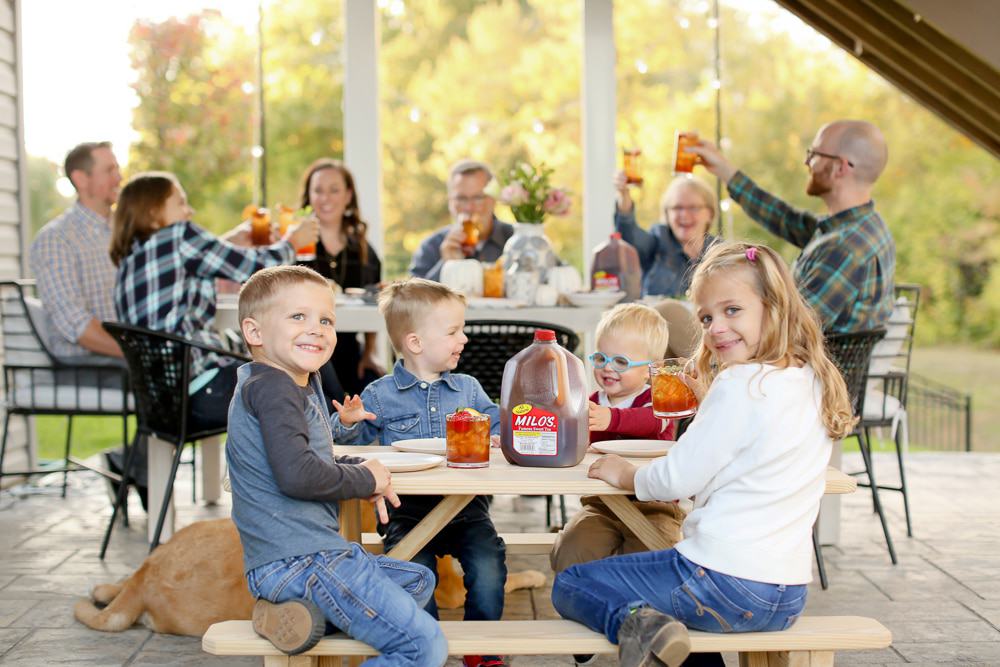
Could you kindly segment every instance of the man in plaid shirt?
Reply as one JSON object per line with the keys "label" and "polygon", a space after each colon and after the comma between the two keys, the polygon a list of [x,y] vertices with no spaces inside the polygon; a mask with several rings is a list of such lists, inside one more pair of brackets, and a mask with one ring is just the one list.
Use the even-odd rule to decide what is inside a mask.
{"label": "man in plaid shirt", "polygon": [[708,170],[726,183],[729,194],[754,219],[768,230],[803,250],[793,265],[793,273],[800,292],[819,314],[824,330],[829,333],[847,333],[882,327],[888,319],[893,306],[893,282],[895,266],[894,242],[885,223],[875,210],[870,191],[887,163],[887,147],[882,133],[870,122],[841,119],[821,127],[806,154],[805,164],[811,174],[806,188],[807,195],[822,198],[828,214],[821,216],[797,209],[758,187],[750,178],[730,164],[713,144],[704,140],[690,149]]}
{"label": "man in plaid shirt", "polygon": [[44,226],[31,245],[29,255],[31,269],[37,280],[37,291],[52,325],[44,328],[47,342],[54,354],[66,361],[85,358],[89,364],[95,361],[90,355],[102,355],[121,358],[122,354],[116,342],[101,326],[101,320],[116,320],[113,297],[116,270],[109,257],[111,208],[117,199],[121,177],[119,166],[108,142],[79,144],[66,157],[64,171],[78,194],[78,201],[61,215]]}

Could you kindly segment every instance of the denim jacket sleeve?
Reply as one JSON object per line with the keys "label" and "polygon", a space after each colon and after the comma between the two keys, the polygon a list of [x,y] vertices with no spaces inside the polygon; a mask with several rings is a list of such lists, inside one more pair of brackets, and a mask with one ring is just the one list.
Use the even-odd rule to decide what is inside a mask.
{"label": "denim jacket sleeve", "polygon": [[357,445],[380,444],[380,441],[383,425],[381,404],[377,394],[376,383],[372,383],[363,390],[361,397],[364,409],[377,415],[374,420],[362,420],[350,426],[346,426],[341,422],[339,414],[334,414],[331,419],[332,425],[332,435],[336,443],[346,445]]}

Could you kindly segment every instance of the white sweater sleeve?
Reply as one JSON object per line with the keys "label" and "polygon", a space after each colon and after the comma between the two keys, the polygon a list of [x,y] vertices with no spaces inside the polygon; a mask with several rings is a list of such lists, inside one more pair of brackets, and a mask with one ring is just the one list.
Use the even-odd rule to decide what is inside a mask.
{"label": "white sweater sleeve", "polygon": [[638,470],[635,476],[635,489],[638,500],[661,500],[668,501],[697,495],[707,487],[715,475],[726,466],[756,438],[760,425],[753,417],[762,397],[759,390],[758,376],[753,378],[760,369],[759,364],[725,370],[716,377],[699,408],[697,415],[684,434],[667,455]]}

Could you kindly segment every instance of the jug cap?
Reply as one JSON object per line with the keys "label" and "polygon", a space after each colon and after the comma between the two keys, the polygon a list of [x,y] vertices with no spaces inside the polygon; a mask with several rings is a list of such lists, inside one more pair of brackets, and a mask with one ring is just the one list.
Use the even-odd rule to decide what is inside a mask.
{"label": "jug cap", "polygon": [[534,334],[534,341],[555,341],[556,339],[555,333],[553,330],[545,329],[537,329]]}

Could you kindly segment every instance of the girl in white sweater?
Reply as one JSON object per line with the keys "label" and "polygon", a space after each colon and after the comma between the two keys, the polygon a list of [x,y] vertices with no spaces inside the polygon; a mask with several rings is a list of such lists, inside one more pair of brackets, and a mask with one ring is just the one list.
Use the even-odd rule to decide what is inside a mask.
{"label": "girl in white sweater", "polygon": [[805,606],[807,585],[811,580],[811,529],[818,513],[832,442],[849,434],[854,422],[847,390],[840,372],[826,355],[818,318],[798,293],[787,265],[771,248],[740,243],[719,243],[707,252],[692,280],[691,293],[703,331],[703,341],[694,361],[698,379],[690,383],[702,394],[698,414],[668,455],[639,470],[618,455],[603,456],[592,465],[589,475],[633,492],[641,500],[669,500],[694,496],[694,508],[683,524],[684,539],[670,550],[619,556],[574,566],[557,575],[551,596],[559,613],[602,632],[618,646],[621,666],[680,666],[690,651],[686,627],[713,632],[775,631],[791,627]]}

